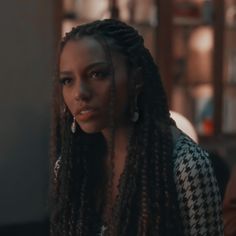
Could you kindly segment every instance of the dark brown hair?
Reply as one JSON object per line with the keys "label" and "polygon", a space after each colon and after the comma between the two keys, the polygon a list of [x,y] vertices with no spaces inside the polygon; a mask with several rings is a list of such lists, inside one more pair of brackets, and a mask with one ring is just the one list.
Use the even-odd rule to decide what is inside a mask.
{"label": "dark brown hair", "polygon": [[[127,56],[129,62],[133,68],[142,68],[144,80],[143,90],[138,99],[138,103],[140,111],[140,120],[134,124],[132,134],[129,141],[127,158],[123,174],[120,179],[119,192],[114,208],[112,226],[108,232],[111,236],[136,235],[182,235],[182,228],[177,201],[177,197],[173,174],[173,145],[170,127],[173,123],[170,117],[167,101],[157,67],[150,53],[143,43],[143,39],[133,27],[117,20],[109,19],[90,23],[73,28],[64,38],[61,44],[61,51],[69,40],[77,40],[85,36],[90,36],[107,43],[104,50],[114,50],[114,47]],[[94,235],[99,232],[101,225],[101,213],[103,204],[96,204],[95,191],[101,200],[104,196],[101,191],[104,187],[103,164],[107,146],[101,134],[87,134],[78,128],[76,134],[72,134],[70,130],[72,116],[69,112],[63,113],[63,101],[60,86],[56,77],[54,88],[54,101],[51,157],[52,155],[52,167],[60,156],[61,163],[56,181],[52,177],[53,189],[51,223],[51,236]]]}

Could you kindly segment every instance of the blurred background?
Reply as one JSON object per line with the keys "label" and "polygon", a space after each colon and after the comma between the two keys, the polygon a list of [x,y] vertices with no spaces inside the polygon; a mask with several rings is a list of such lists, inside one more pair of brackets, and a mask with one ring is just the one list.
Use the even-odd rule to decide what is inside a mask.
{"label": "blurred background", "polygon": [[1,40],[0,47],[0,107],[1,111],[0,124],[0,236],[18,235],[43,236],[48,235],[48,186],[50,117],[51,95],[51,86],[55,68],[55,61],[59,40],[72,26],[94,20],[113,17],[118,18],[132,25],[139,30],[145,39],[146,44],[160,68],[161,74],[168,96],[171,109],[187,118],[192,124],[196,131],[199,143],[210,152],[216,169],[217,175],[222,185],[222,195],[227,181],[227,175],[236,161],[236,0],[60,0],[25,0],[21,1],[14,0],[1,2],[0,17]]}

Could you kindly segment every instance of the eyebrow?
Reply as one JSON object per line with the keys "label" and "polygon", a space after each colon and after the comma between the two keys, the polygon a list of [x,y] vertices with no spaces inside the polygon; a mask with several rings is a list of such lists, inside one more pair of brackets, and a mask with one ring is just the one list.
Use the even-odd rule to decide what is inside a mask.
{"label": "eyebrow", "polygon": [[[104,61],[105,62],[101,61],[103,62],[96,62],[92,63],[85,67],[84,71],[86,71],[84,72],[88,71],[93,68],[97,66],[101,66],[105,65],[106,66],[110,66],[111,64],[111,63]],[[71,71],[62,71],[61,70],[60,75],[71,75]]]}
{"label": "eyebrow", "polygon": [[85,67],[85,69],[86,71],[91,69],[92,68],[97,66],[104,65],[106,66],[111,65],[111,64],[105,61],[103,62],[95,62]]}

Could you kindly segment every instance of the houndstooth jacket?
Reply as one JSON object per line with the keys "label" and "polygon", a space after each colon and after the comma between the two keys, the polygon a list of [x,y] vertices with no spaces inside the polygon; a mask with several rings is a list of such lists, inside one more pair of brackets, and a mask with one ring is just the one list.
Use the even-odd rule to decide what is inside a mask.
{"label": "houndstooth jacket", "polygon": [[[180,212],[184,228],[185,234],[182,236],[223,236],[223,231],[222,208],[222,203],[219,191],[218,186],[210,160],[208,158],[208,153],[202,149],[187,136],[183,133],[181,133],[178,138],[175,145],[173,154],[174,156],[174,177],[176,185],[179,205]],[[55,164],[54,172],[56,179],[61,163],[61,156]],[[100,231],[99,235],[103,235]]]}
{"label": "houndstooth jacket", "polygon": [[174,150],[174,155],[175,159],[174,164],[174,176],[176,184],[180,210],[184,228],[185,234],[184,236],[219,236],[223,235],[222,206],[222,204],[217,182],[214,173],[210,160],[208,158],[208,153],[202,149],[189,138],[189,137],[182,133],[177,140]]}

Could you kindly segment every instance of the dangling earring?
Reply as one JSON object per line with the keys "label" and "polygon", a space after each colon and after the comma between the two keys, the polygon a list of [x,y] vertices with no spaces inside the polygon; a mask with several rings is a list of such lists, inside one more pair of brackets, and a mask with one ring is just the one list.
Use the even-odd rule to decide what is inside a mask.
{"label": "dangling earring", "polygon": [[63,112],[65,115],[66,111],[66,106],[64,104],[63,108]]}
{"label": "dangling earring", "polygon": [[61,117],[64,121],[65,120],[67,113],[67,109],[65,104],[64,103],[61,107],[60,112]]}
{"label": "dangling earring", "polygon": [[139,111],[137,103],[137,96],[135,96],[134,107],[134,109],[131,119],[132,122],[137,122],[139,118]]}
{"label": "dangling earring", "polygon": [[73,121],[71,127],[71,132],[74,134],[76,131],[76,122],[75,117],[73,117]]}
{"label": "dangling earring", "polygon": [[57,182],[58,176],[59,170],[60,172],[61,164],[61,155],[57,160],[54,165],[54,181]]}

